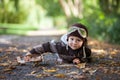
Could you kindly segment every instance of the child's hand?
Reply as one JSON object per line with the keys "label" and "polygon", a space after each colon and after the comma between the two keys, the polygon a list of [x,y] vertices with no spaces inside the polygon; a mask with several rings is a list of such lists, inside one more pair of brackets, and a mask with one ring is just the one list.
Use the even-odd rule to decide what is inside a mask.
{"label": "child's hand", "polygon": [[73,61],[73,63],[77,64],[81,63],[80,62],[79,58],[75,58]]}
{"label": "child's hand", "polygon": [[36,54],[32,54],[28,52],[24,58],[25,62],[36,61],[42,61],[42,57],[41,56]]}
{"label": "child's hand", "polygon": [[32,56],[32,54],[28,52],[25,56],[24,58],[25,62],[29,62],[31,60]]}

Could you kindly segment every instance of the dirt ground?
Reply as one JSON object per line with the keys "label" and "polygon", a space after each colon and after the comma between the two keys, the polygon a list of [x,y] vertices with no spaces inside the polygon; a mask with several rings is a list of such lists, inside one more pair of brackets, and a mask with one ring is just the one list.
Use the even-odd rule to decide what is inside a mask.
{"label": "dirt ground", "polygon": [[113,45],[88,38],[88,44],[90,47],[92,51],[92,63],[80,64],[79,65],[67,64],[65,63],[60,65],[58,64],[45,64],[38,62],[32,62],[24,64],[20,64],[16,62],[16,57],[19,56],[24,56],[25,53],[34,46],[51,40],[59,40],[60,38],[60,36],[21,36],[5,35],[1,35],[0,38],[0,80],[120,80],[120,46],[118,45]]}

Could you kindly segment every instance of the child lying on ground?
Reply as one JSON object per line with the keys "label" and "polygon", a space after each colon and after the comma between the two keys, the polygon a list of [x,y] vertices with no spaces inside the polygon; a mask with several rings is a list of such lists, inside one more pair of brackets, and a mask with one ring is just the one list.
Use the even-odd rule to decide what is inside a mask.
{"label": "child lying on ground", "polygon": [[52,53],[50,54],[55,54],[56,56],[56,61],[62,63],[62,62],[73,63],[77,64],[85,62],[90,62],[91,60],[91,50],[88,48],[87,43],[88,31],[84,25],[79,23],[75,24],[73,24],[68,31],[68,32],[61,37],[61,41],[60,42],[56,42],[54,41],[48,42],[38,45],[34,47],[33,48],[33,49],[28,52],[24,58],[25,62],[27,62],[31,61],[33,56],[35,55],[39,55],[41,56],[42,57],[38,57],[38,60],[36,57],[36,62],[37,60],[40,61],[44,61],[47,60],[45,59],[50,60],[48,59],[54,57],[52,56],[53,57],[49,56],[45,58],[45,56],[42,56],[41,55],[43,55],[43,53],[46,54],[48,52]]}

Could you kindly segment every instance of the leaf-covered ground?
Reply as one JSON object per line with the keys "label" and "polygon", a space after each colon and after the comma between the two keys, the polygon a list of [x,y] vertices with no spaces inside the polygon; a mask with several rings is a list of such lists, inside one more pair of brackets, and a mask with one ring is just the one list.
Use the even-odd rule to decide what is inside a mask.
{"label": "leaf-covered ground", "polygon": [[34,46],[48,41],[53,40],[51,39],[59,40],[59,36],[46,36],[48,37],[40,36],[8,36],[2,35],[4,36],[0,36],[0,80],[120,80],[120,46],[116,45],[113,45],[101,42],[95,40],[89,39],[89,45],[92,50],[92,56],[93,60],[92,63],[82,64],[77,65],[69,64],[65,64],[65,63],[60,65],[58,64],[44,64],[37,62],[33,62],[24,64],[20,64],[16,62],[16,57],[19,56],[24,56],[25,53]]}

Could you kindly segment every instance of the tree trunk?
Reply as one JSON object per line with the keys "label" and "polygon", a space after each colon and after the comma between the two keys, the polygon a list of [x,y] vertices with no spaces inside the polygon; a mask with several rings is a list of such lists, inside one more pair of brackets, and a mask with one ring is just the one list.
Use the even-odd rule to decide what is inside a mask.
{"label": "tree trunk", "polygon": [[63,9],[66,16],[69,17],[74,16],[72,17],[77,17],[82,18],[83,17],[82,13],[83,9],[82,0],[59,0],[60,3]]}

